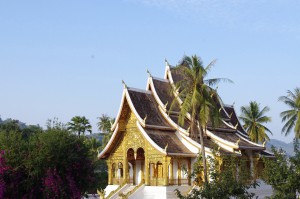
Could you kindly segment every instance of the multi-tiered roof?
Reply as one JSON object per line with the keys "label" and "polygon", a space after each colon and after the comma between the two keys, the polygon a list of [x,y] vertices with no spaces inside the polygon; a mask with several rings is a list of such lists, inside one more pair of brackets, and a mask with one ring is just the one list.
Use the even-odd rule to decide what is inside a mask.
{"label": "multi-tiered roof", "polygon": [[[114,145],[119,142],[121,135],[118,129],[120,121],[128,109],[133,112],[137,119],[136,125],[145,138],[151,143],[151,145],[164,154],[189,157],[195,157],[199,151],[201,147],[199,143],[189,137],[189,129],[190,121],[188,115],[183,125],[178,125],[178,120],[181,100],[173,89],[176,83],[184,77],[180,74],[175,72],[173,67],[166,63],[165,75],[163,79],[154,77],[149,74],[146,90],[137,89],[128,87],[124,84],[124,90],[121,105],[115,123],[112,127],[113,133],[112,137],[107,145],[100,155],[100,158],[107,158],[114,148]],[[243,150],[250,150],[264,156],[272,156],[265,151],[265,146],[250,141],[249,137],[243,128],[239,121],[233,106],[223,104],[222,99],[218,99],[218,105],[220,109],[222,118],[222,124],[214,128],[208,124],[207,130],[207,134],[204,138],[205,151],[210,155],[213,149],[217,148],[221,154],[232,154],[241,155]]]}

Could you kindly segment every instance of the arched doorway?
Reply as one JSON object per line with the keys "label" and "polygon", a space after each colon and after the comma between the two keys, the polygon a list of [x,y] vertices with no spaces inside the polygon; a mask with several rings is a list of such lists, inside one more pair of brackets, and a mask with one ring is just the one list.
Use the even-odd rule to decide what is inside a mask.
{"label": "arched doorway", "polygon": [[144,181],[145,162],[145,153],[143,148],[138,148],[136,152],[131,148],[130,147],[127,151],[128,169],[128,177],[129,175],[128,183],[134,184],[136,185]]}
{"label": "arched doorway", "polygon": [[129,148],[127,152],[128,168],[128,172],[129,176],[128,183],[133,184],[135,184],[134,178],[135,162],[134,151],[131,147],[130,150]]}

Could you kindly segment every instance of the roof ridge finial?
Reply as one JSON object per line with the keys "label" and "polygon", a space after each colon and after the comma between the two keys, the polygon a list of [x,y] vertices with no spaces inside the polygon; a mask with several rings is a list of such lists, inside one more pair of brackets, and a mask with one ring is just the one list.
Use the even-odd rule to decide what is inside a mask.
{"label": "roof ridge finial", "polygon": [[232,105],[233,108],[235,104],[235,100]]}
{"label": "roof ridge finial", "polygon": [[152,76],[149,70],[147,68],[147,72],[149,76],[149,77],[153,77]]}
{"label": "roof ridge finial", "polygon": [[143,120],[144,124],[146,124],[147,116],[149,115],[146,114],[145,118]]}
{"label": "roof ridge finial", "polygon": [[238,121],[234,128],[237,129],[237,128],[239,124]]}
{"label": "roof ridge finial", "polygon": [[164,108],[166,109],[168,104],[168,100],[165,105],[164,103]]}
{"label": "roof ridge finial", "polygon": [[165,152],[167,152],[168,144],[169,143],[167,143],[164,149]]}
{"label": "roof ridge finial", "polygon": [[239,142],[241,141],[240,138],[239,138],[235,144],[239,146]]}
{"label": "roof ridge finial", "polygon": [[165,62],[166,66],[169,66],[169,64],[166,58],[165,57]]}
{"label": "roof ridge finial", "polygon": [[127,86],[124,80],[122,80],[122,83],[125,89],[127,89]]}

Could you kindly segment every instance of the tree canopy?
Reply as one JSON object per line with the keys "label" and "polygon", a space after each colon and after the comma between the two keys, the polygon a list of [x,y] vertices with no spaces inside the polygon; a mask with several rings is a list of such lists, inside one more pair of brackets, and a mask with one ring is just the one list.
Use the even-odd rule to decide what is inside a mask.
{"label": "tree canopy", "polygon": [[80,199],[86,192],[91,191],[95,192],[96,188],[98,182],[94,173],[96,167],[94,158],[89,147],[84,141],[88,138],[83,137],[79,137],[70,133],[66,128],[62,128],[59,124],[56,127],[55,122],[50,127],[45,130],[32,128],[27,129],[27,137],[24,136],[23,131],[18,129],[0,128],[0,194],[0,198],[69,198]]}
{"label": "tree canopy", "polygon": [[241,114],[240,118],[244,124],[243,126],[252,141],[257,143],[260,142],[264,142],[265,140],[270,141],[269,137],[266,132],[272,133],[267,127],[262,124],[266,123],[271,122],[271,117],[266,116],[265,114],[270,110],[269,107],[265,106],[261,111],[260,106],[256,101],[251,101],[249,105],[247,106],[242,106],[241,109]]}
{"label": "tree canopy", "polygon": [[92,133],[92,127],[89,122],[88,120],[85,116],[79,117],[81,116],[76,116],[71,119],[71,120],[72,121],[67,124],[67,129],[76,134],[79,136],[82,134],[84,135],[86,131],[87,132]]}
{"label": "tree canopy", "polygon": [[293,129],[294,130],[296,139],[297,138],[300,138],[300,87],[299,89],[298,87],[294,89],[294,92],[293,92],[289,90],[288,89],[287,94],[288,95],[279,97],[279,101],[281,101],[288,106],[289,109],[280,113],[281,119],[282,117],[282,122],[286,122],[285,123],[282,129],[282,134],[283,132],[286,137],[292,130]]}
{"label": "tree canopy", "polygon": [[292,157],[288,157],[282,149],[277,149],[273,146],[272,150],[275,156],[275,159],[264,159],[265,167],[263,173],[263,177],[264,181],[271,185],[274,191],[271,198],[278,199],[285,199],[296,198],[297,192],[299,192],[300,184],[300,158],[299,143],[296,138],[294,141],[294,147],[295,155]]}

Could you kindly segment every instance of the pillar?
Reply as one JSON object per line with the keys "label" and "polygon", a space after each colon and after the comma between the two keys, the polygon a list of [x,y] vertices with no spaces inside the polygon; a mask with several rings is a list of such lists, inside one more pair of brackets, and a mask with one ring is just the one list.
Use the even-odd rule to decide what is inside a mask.
{"label": "pillar", "polygon": [[129,176],[128,171],[128,161],[127,156],[128,155],[124,156],[123,167],[123,183],[128,183],[128,174]]}
{"label": "pillar", "polygon": [[147,158],[145,158],[145,185],[148,186],[150,185],[149,181],[150,171],[149,166],[149,162]]}
{"label": "pillar", "polygon": [[173,186],[174,182],[172,181],[174,181],[173,172],[173,160],[171,160],[170,163],[170,181]]}
{"label": "pillar", "polygon": [[110,160],[107,160],[106,163],[107,163],[108,171],[108,185],[111,185],[112,183],[112,172],[115,172],[113,171],[112,170],[112,165]]}
{"label": "pillar", "polygon": [[187,167],[188,171],[188,185],[192,186],[191,185],[191,158],[188,158],[188,169]]}
{"label": "pillar", "polygon": [[145,161],[141,161],[141,172],[142,174],[141,178],[141,182],[143,182],[144,184],[145,180]]}
{"label": "pillar", "polygon": [[181,163],[179,159],[178,164],[178,172],[177,170],[178,174],[178,184],[180,187],[181,183]]}
{"label": "pillar", "polygon": [[163,184],[164,186],[168,186],[169,184],[169,179],[168,170],[168,166],[170,161],[170,157],[164,157],[163,168],[163,180],[164,178]]}
{"label": "pillar", "polygon": [[133,164],[132,162],[133,168],[133,184],[136,185],[137,184],[136,179],[136,162],[134,162]]}

